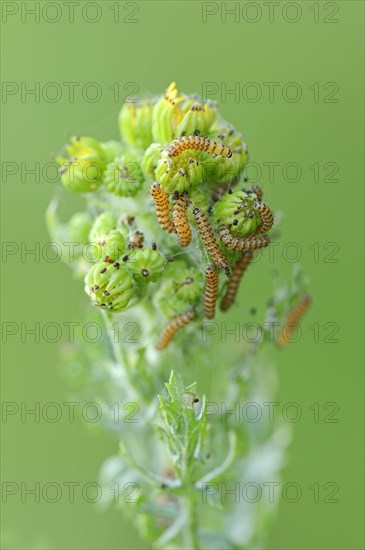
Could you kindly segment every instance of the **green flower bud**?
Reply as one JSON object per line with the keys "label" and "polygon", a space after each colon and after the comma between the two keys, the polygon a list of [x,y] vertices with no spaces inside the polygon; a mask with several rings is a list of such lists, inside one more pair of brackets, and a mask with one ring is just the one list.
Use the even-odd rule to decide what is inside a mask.
{"label": "green flower bud", "polygon": [[70,140],[71,142],[66,148],[71,159],[57,158],[60,165],[61,180],[63,185],[69,190],[77,192],[95,192],[102,182],[103,173],[106,167],[106,155],[98,141],[90,137],[75,137]]}
{"label": "green flower bud", "polygon": [[215,120],[217,113],[215,105],[211,102],[201,104],[197,102],[193,102],[192,106],[188,109],[181,122],[177,127],[176,132],[177,137],[181,136],[183,133],[187,135],[193,135],[197,131],[202,134],[208,133]]}
{"label": "green flower bud", "polygon": [[89,234],[93,223],[91,215],[86,212],[76,212],[70,219],[68,223],[68,227],[69,237],[72,242],[77,242],[81,244],[87,244],[89,241]]}
{"label": "green flower bud", "polygon": [[139,148],[144,150],[153,142],[152,133],[152,117],[154,106],[154,100],[147,100],[137,103],[125,103],[122,108],[119,115],[119,124],[120,132],[125,143],[131,147]]}
{"label": "green flower bud", "polygon": [[106,161],[108,164],[112,162],[117,157],[123,154],[123,148],[121,143],[117,141],[111,140],[113,141],[104,142],[100,144],[101,147],[105,155],[106,159]]}
{"label": "green flower bud", "polygon": [[210,133],[209,138],[228,147],[232,150],[232,156],[228,158],[219,155],[215,156],[211,155],[206,155],[202,161],[203,181],[212,184],[219,184],[229,182],[236,180],[242,172],[247,162],[248,158],[247,147],[241,136],[233,128],[229,127],[225,130],[220,129]]}
{"label": "green flower bud", "polygon": [[187,268],[183,262],[179,261],[172,264],[165,273],[165,280],[157,292],[155,298],[158,306],[167,318],[172,318],[177,315],[184,313],[189,307],[193,307],[201,300],[204,286],[204,279],[202,274],[199,270],[192,268]]}
{"label": "green flower bud", "polygon": [[192,187],[201,184],[204,180],[202,160],[203,155],[208,155],[199,151],[185,151],[180,155],[171,159],[160,158],[155,173],[155,179],[160,182],[161,187],[170,194],[176,190],[181,193],[185,191],[189,191]]}
{"label": "green flower bud", "polygon": [[138,158],[132,154],[127,154],[115,159],[111,164],[109,164],[104,175],[104,182],[107,186],[108,190],[116,195],[125,197],[130,196],[135,196],[142,187],[144,180],[144,176]]}
{"label": "green flower bud", "polygon": [[90,297],[94,305],[116,312],[122,311],[126,309],[134,293],[135,285],[132,277],[124,267],[120,266],[118,262],[112,264],[104,262],[98,262],[92,266],[85,278],[85,291]]}
{"label": "green flower bud", "polygon": [[146,178],[151,178],[149,179],[155,180],[155,171],[158,164],[160,160],[163,147],[158,143],[154,143],[149,146],[144,155],[141,166]]}
{"label": "green flower bud", "polygon": [[195,206],[187,210],[187,217],[193,226],[195,225],[195,219],[192,213],[192,208],[198,208],[204,211],[207,211],[210,203],[210,195],[209,191],[206,186],[202,186],[192,190],[189,196],[192,204]]}
{"label": "green flower bud", "polygon": [[71,191],[88,193],[89,192],[95,192],[101,184],[102,180],[103,171],[97,162],[86,160],[77,159],[69,161],[65,160],[60,169],[61,181],[65,188]]}
{"label": "green flower bud", "polygon": [[90,231],[89,238],[89,242],[97,242],[99,238],[103,237],[107,234],[113,229],[115,229],[117,225],[117,221],[116,217],[113,213],[109,212],[104,212],[96,218]]}
{"label": "green flower bud", "polygon": [[156,156],[153,160],[156,167],[154,178],[159,181],[162,188],[169,193],[171,193],[176,190],[180,192],[187,191],[203,182],[209,184],[219,184],[236,180],[243,169],[247,161],[247,148],[240,135],[234,132],[233,128],[228,128],[226,132],[221,132],[216,129],[207,136],[212,140],[229,147],[232,151],[232,156],[229,158],[225,156],[215,155],[204,151],[192,149],[188,149],[175,156],[171,157],[168,152],[168,148],[163,149],[156,166]]}
{"label": "green flower bud", "polygon": [[229,227],[231,235],[243,237],[253,232],[261,223],[261,219],[256,210],[257,196],[253,193],[249,193],[239,190],[230,194],[228,193],[221,197],[214,205],[214,219],[217,225],[225,225]]}
{"label": "green flower bud", "polygon": [[160,278],[166,268],[167,262],[164,256],[156,250],[145,248],[138,249],[130,255],[127,265],[129,271],[135,278],[138,282],[142,280],[155,282]]}
{"label": "green flower bud", "polygon": [[166,144],[172,141],[176,134],[176,128],[181,121],[183,113],[179,106],[186,98],[183,96],[179,96],[175,81],[168,88],[165,93],[156,104],[153,111],[152,124],[153,141]]}
{"label": "green flower bud", "polygon": [[105,154],[102,148],[100,143],[94,138],[90,137],[79,137],[75,136],[70,139],[70,144],[66,147],[68,154],[72,157],[81,158],[85,160],[95,160],[99,159],[105,162],[106,160]]}
{"label": "green flower bud", "polygon": [[126,241],[124,237],[119,229],[114,229],[104,235],[99,237],[95,242],[95,248],[94,253],[96,258],[100,260],[101,259],[109,258],[110,261],[117,261],[126,249]]}
{"label": "green flower bud", "polygon": [[229,147],[232,152],[232,158],[226,158],[219,156],[211,158],[204,167],[205,181],[212,183],[219,183],[233,181],[241,174],[248,160],[248,151],[247,146],[243,139],[241,134],[235,131],[235,129],[227,124],[227,126],[215,128],[210,135],[211,139],[218,141]]}

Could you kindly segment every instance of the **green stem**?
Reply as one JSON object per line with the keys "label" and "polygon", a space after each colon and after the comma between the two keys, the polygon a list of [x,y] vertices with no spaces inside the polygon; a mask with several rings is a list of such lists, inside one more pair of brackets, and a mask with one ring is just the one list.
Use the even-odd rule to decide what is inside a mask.
{"label": "green stem", "polygon": [[188,494],[184,497],[185,507],[187,518],[186,541],[188,549],[199,550],[198,531],[198,522],[196,500],[196,495],[194,490],[189,490]]}
{"label": "green stem", "polygon": [[196,496],[193,483],[191,479],[188,439],[189,435],[187,434],[182,451],[182,478],[184,481],[184,486],[186,490],[186,494],[183,498],[184,507],[186,516],[186,523],[185,538],[186,548],[190,550],[199,550],[198,531],[198,520]]}
{"label": "green stem", "polygon": [[105,326],[106,331],[108,335],[108,339],[116,362],[124,371],[126,380],[126,388],[128,395],[132,396],[137,393],[133,387],[130,377],[130,366],[127,353],[126,354],[119,342],[116,342],[115,339],[111,333],[110,326],[113,320],[113,319],[110,313],[103,310],[101,311]]}

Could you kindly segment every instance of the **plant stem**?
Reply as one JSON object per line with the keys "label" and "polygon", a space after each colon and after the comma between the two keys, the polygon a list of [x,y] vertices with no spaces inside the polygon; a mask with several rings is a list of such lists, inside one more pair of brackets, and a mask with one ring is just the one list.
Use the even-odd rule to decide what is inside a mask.
{"label": "plant stem", "polygon": [[110,314],[110,313],[102,310],[101,311],[109,341],[114,357],[115,361],[120,367],[123,371],[125,375],[125,381],[128,393],[131,396],[137,393],[133,387],[130,378],[130,367],[129,363],[128,356],[124,351],[122,347],[119,342],[115,341],[115,339],[111,332],[109,324],[114,320]]}
{"label": "plant stem", "polygon": [[196,502],[196,496],[193,490],[190,490],[187,495],[184,499],[187,518],[186,540],[188,549],[199,550],[198,533],[198,522]]}

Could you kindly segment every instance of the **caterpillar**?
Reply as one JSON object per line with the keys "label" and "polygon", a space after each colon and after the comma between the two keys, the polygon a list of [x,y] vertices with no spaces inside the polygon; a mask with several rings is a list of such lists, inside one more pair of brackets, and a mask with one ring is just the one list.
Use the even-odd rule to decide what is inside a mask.
{"label": "caterpillar", "polygon": [[277,347],[282,348],[290,341],[290,337],[302,317],[309,306],[311,301],[309,294],[305,294],[300,300],[297,304],[289,313],[286,324],[282,328],[279,337],[277,341]]}
{"label": "caterpillar", "polygon": [[167,151],[168,157],[174,157],[189,149],[203,151],[222,156],[228,158],[232,158],[232,152],[230,148],[207,138],[197,135],[193,135],[189,136],[183,136],[180,138],[173,141]]}
{"label": "caterpillar", "polygon": [[245,272],[253,257],[252,251],[248,251],[243,254],[236,264],[233,269],[230,277],[228,283],[225,294],[221,301],[220,307],[222,311],[227,311],[231,306],[234,302],[239,288],[240,282]]}
{"label": "caterpillar", "polygon": [[198,228],[201,238],[208,252],[214,263],[219,269],[224,269],[228,275],[229,271],[228,263],[219,246],[217,242],[212,228],[205,213],[198,208],[194,208],[193,212]]}
{"label": "caterpillar", "polygon": [[178,330],[189,323],[195,316],[195,312],[192,308],[184,313],[173,318],[166,326],[162,332],[156,345],[157,350],[162,350],[166,348],[169,344],[171,340]]}
{"label": "caterpillar", "polygon": [[204,302],[205,316],[209,319],[214,318],[215,313],[215,309],[218,287],[218,274],[211,265],[207,265],[205,271],[205,277],[206,283],[204,295]]}
{"label": "caterpillar", "polygon": [[191,229],[188,222],[186,218],[186,209],[188,205],[188,196],[185,194],[181,194],[176,200],[174,204],[172,214],[172,218],[176,231],[178,235],[180,246],[185,247],[189,245],[191,241],[192,235]]}
{"label": "caterpillar", "polygon": [[258,200],[261,201],[263,196],[263,192],[262,188],[258,185],[256,185],[256,184],[252,186],[252,192],[256,194]]}
{"label": "caterpillar", "polygon": [[259,232],[265,233],[270,230],[274,222],[272,213],[270,209],[266,204],[262,203],[258,203],[255,207],[262,221],[262,225],[258,228]]}
{"label": "caterpillar", "polygon": [[144,234],[137,230],[132,233],[131,233],[128,238],[127,243],[128,248],[133,248],[131,249],[139,248],[143,248],[144,244]]}
{"label": "caterpillar", "polygon": [[154,202],[155,207],[158,221],[162,229],[170,233],[176,232],[174,225],[170,218],[169,205],[168,197],[166,193],[162,190],[158,182],[154,182],[150,188],[150,193]]}
{"label": "caterpillar", "polygon": [[268,246],[269,242],[269,237],[267,236],[258,237],[254,236],[242,237],[236,237],[232,236],[227,226],[221,226],[218,231],[221,241],[229,248],[236,251],[250,251],[254,250]]}

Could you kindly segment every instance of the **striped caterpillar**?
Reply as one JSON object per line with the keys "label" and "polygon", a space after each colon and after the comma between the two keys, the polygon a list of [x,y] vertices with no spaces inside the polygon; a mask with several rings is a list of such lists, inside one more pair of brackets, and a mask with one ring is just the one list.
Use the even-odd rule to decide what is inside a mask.
{"label": "striped caterpillar", "polygon": [[180,328],[186,325],[195,317],[195,313],[192,308],[184,313],[172,319],[166,326],[162,332],[156,345],[157,350],[162,350],[166,348],[169,344],[171,340]]}
{"label": "striped caterpillar", "polygon": [[236,237],[231,234],[227,226],[221,226],[218,231],[221,241],[229,248],[236,251],[250,251],[254,250],[268,246],[269,242],[269,237],[267,236],[258,237],[254,236],[242,237]]}
{"label": "striped caterpillar", "polygon": [[154,182],[150,188],[150,193],[154,202],[158,221],[162,229],[170,233],[176,232],[174,225],[170,218],[169,205],[168,197],[166,193],[162,190],[158,182]]}
{"label": "striped caterpillar", "polygon": [[228,275],[229,272],[228,263],[219,246],[214,235],[213,230],[210,224],[206,215],[199,208],[195,208],[193,212],[201,238],[211,258],[216,266],[221,269],[225,270]]}
{"label": "striped caterpillar", "polygon": [[188,222],[186,218],[186,209],[188,205],[188,196],[185,194],[181,194],[176,200],[173,207],[172,217],[173,223],[179,238],[179,242],[182,247],[185,247],[189,245],[191,241],[192,235],[191,229]]}
{"label": "striped caterpillar", "polygon": [[249,251],[243,254],[236,264],[233,269],[230,277],[228,283],[225,294],[222,299],[220,306],[222,311],[227,311],[231,306],[234,302],[239,288],[240,282],[245,272],[253,257],[253,253]]}
{"label": "striped caterpillar", "polygon": [[211,265],[207,265],[205,271],[205,277],[206,283],[204,295],[204,302],[205,316],[209,319],[214,318],[215,313],[215,309],[218,287],[218,274]]}
{"label": "striped caterpillar", "polygon": [[255,185],[252,186],[252,193],[253,191],[256,195],[258,200],[261,201],[263,196],[263,191],[261,187],[260,186],[255,184]]}
{"label": "striped caterpillar", "polygon": [[300,300],[297,304],[290,312],[288,316],[286,324],[282,326],[281,332],[277,341],[277,347],[282,348],[290,341],[290,337],[302,317],[309,306],[311,301],[309,295],[305,294]]}
{"label": "striped caterpillar", "polygon": [[232,152],[229,147],[220,144],[213,140],[196,135],[189,136],[184,136],[180,138],[173,141],[167,151],[169,158],[177,156],[183,152],[187,150],[197,150],[206,152],[222,156],[228,158],[232,158]]}
{"label": "striped caterpillar", "polygon": [[259,232],[265,233],[270,230],[274,222],[272,213],[268,206],[266,204],[262,203],[258,203],[255,207],[255,208],[259,215],[262,221],[262,224],[258,229]]}

